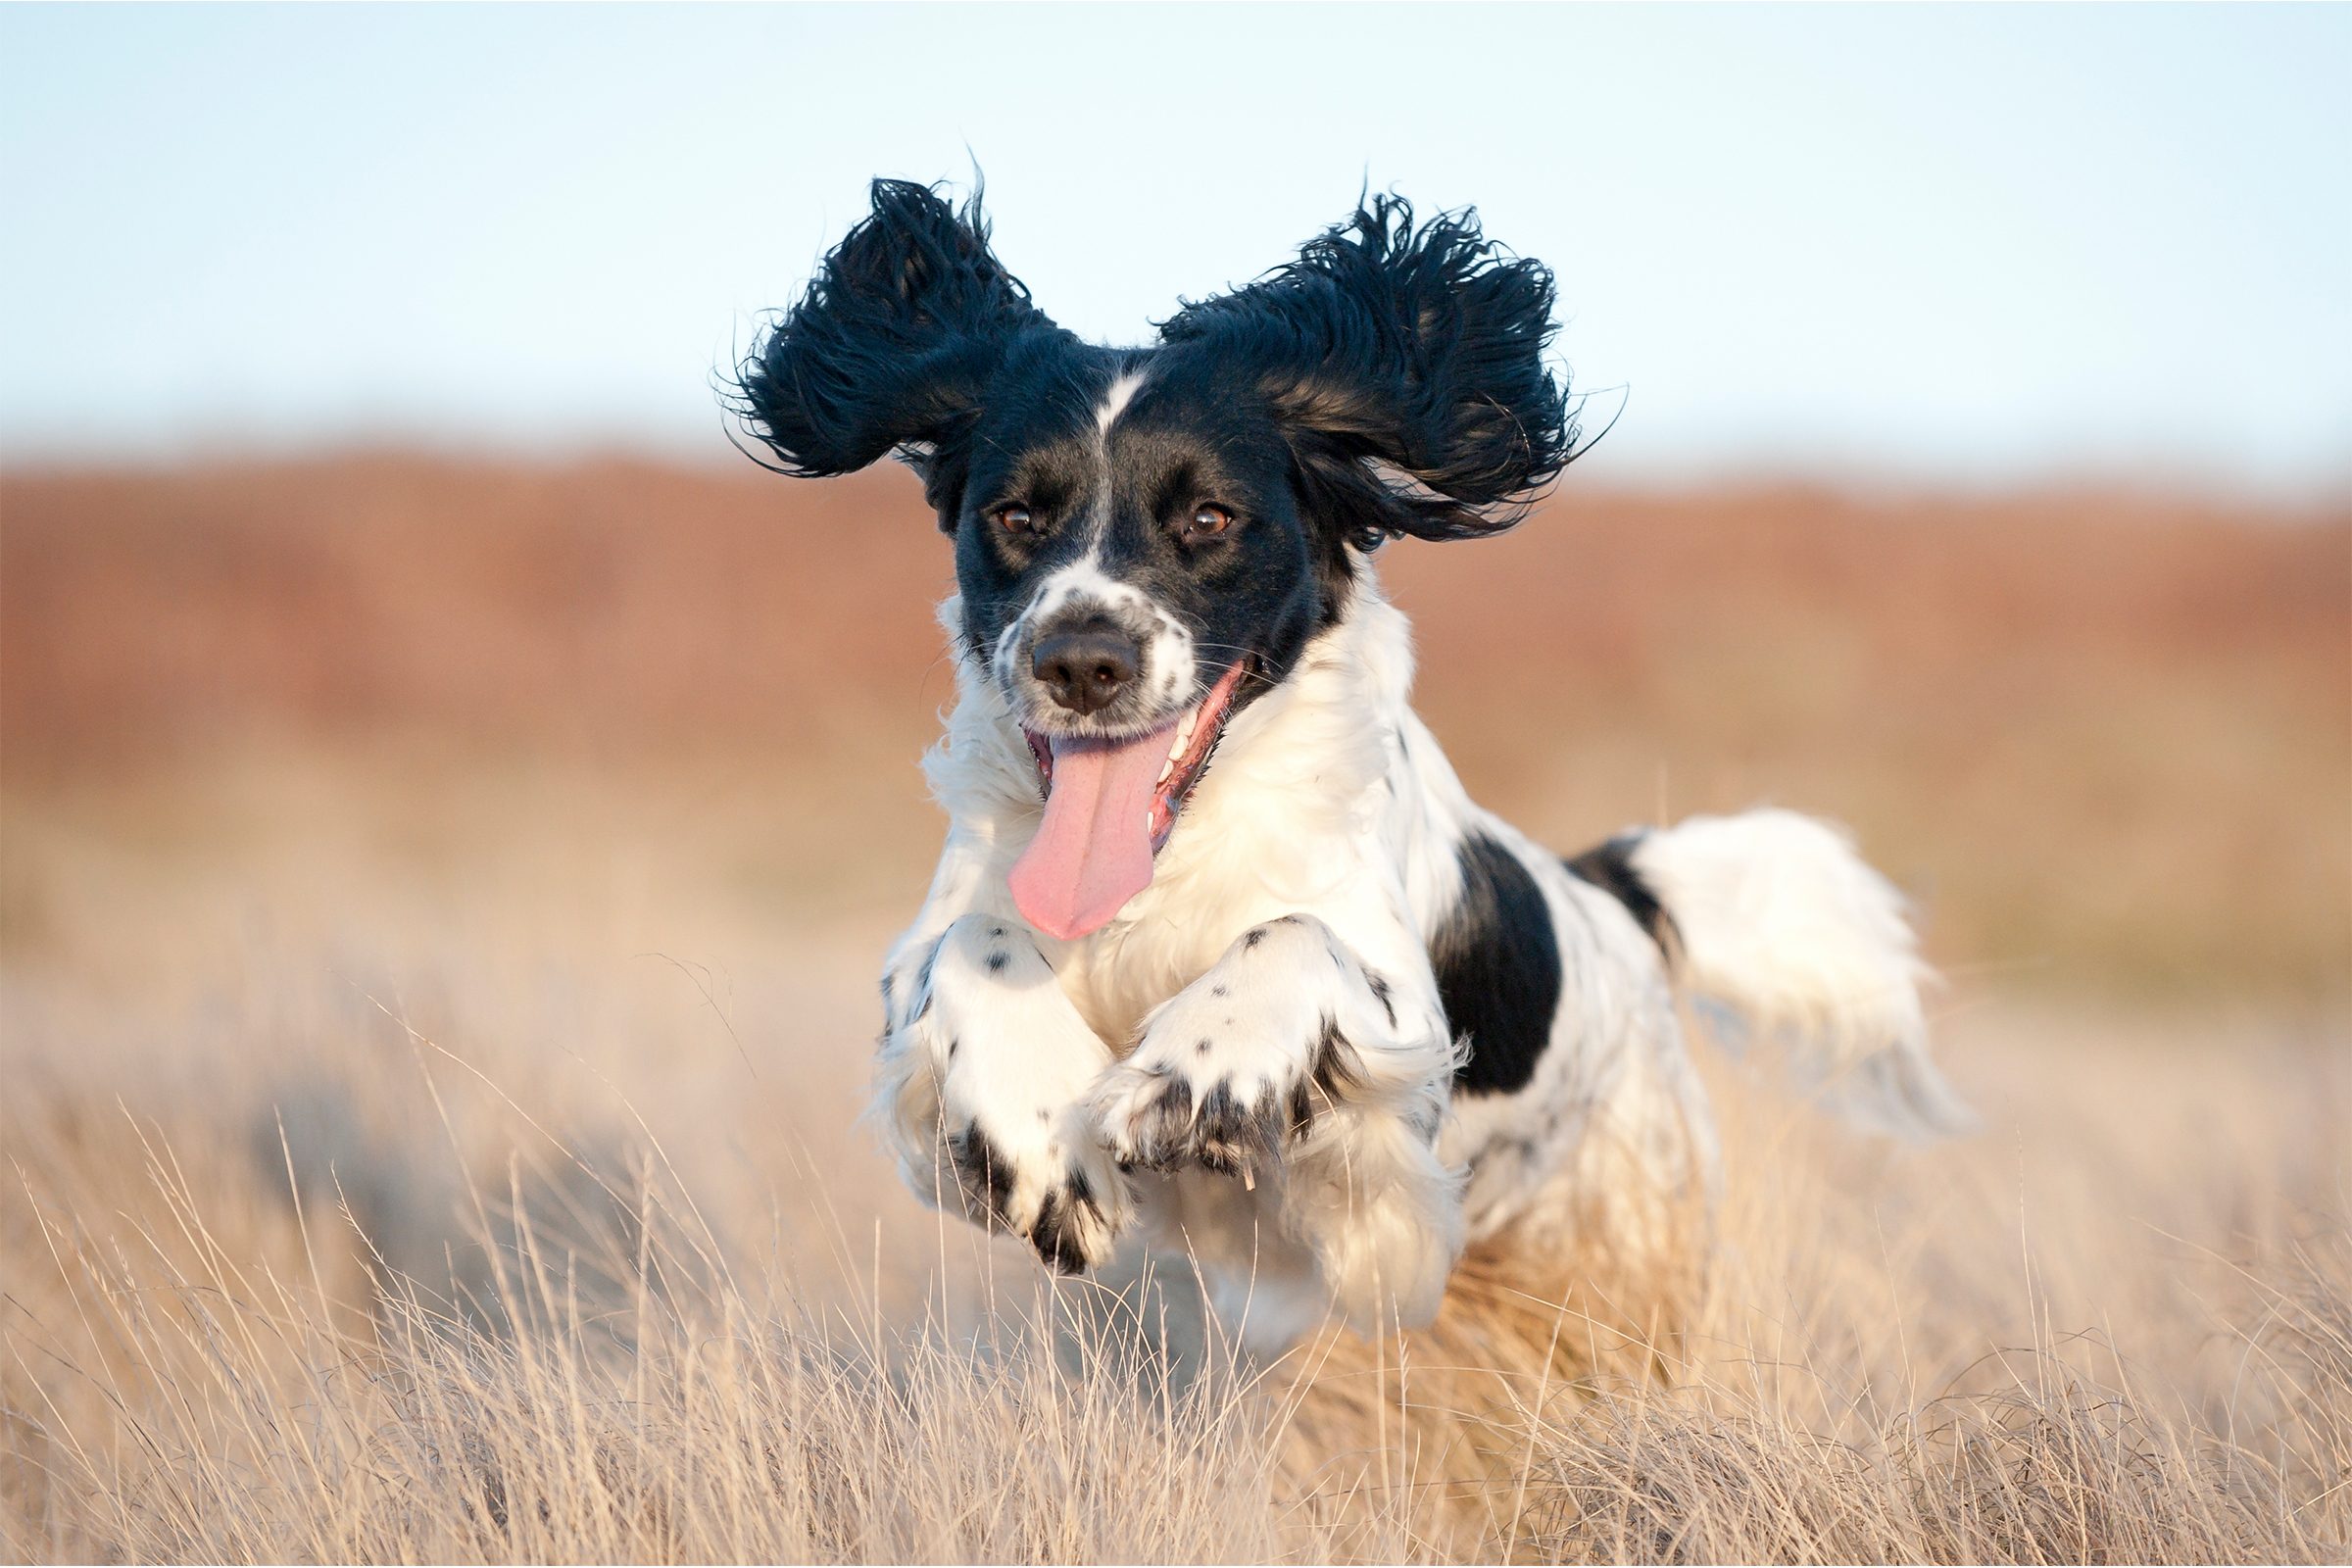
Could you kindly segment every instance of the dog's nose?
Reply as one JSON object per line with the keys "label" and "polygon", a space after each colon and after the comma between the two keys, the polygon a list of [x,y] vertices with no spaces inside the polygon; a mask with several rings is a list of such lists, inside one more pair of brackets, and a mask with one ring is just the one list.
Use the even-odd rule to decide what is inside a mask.
{"label": "dog's nose", "polygon": [[1059,706],[1081,714],[1091,714],[1109,705],[1126,685],[1136,679],[1141,663],[1141,649],[1133,639],[1109,627],[1099,624],[1047,634],[1038,641],[1033,654],[1033,671]]}

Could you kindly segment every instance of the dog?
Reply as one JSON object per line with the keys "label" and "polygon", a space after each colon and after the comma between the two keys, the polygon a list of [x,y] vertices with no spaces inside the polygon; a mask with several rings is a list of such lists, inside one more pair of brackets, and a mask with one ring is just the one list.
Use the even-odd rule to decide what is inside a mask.
{"label": "dog", "polygon": [[1055,1272],[1100,1271],[1125,1243],[1183,1257],[1245,1347],[1272,1352],[1333,1319],[1369,1334],[1430,1321],[1466,1244],[1494,1237],[1635,1259],[1690,1245],[1663,1217],[1711,1186],[1718,1153],[1676,1000],[1778,1041],[1820,1091],[1895,1131],[1952,1126],[1964,1113],[1927,1055],[1920,964],[1899,895],[1829,825],[1777,809],[1629,831],[1564,859],[1475,805],[1410,704],[1409,631],[1373,568],[1391,539],[1473,540],[1513,526],[1577,451],[1572,398],[1546,364],[1556,285],[1547,269],[1490,244],[1473,211],[1419,220],[1404,199],[1379,195],[1251,285],[1180,309],[1147,348],[1096,346],[1055,325],[996,257],[977,194],[959,210],[925,185],[877,179],[870,207],[735,372],[736,413],[785,474],[843,475],[895,454],[912,466],[955,554],[957,589],[939,614],[956,658],[956,702],[924,770],[951,825],[927,899],[885,961],[873,1118],[917,1196],[1026,1240]]}

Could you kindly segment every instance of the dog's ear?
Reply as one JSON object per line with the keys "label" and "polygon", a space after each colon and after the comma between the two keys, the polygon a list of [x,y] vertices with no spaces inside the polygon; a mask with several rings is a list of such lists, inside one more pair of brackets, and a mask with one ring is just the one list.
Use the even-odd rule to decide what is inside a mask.
{"label": "dog's ear", "polygon": [[1381,195],[1302,249],[1299,258],[1241,291],[1186,307],[1160,329],[1164,342],[1203,344],[1253,379],[1287,428],[1304,484],[1360,547],[1399,533],[1439,539],[1482,536],[1508,528],[1571,457],[1576,433],[1564,390],[1543,364],[1552,328],[1553,277],[1540,263],[1501,254],[1484,237],[1474,212],[1440,216],[1417,227],[1403,199]]}
{"label": "dog's ear", "polygon": [[977,193],[959,214],[932,189],[911,182],[877,178],[871,185],[872,210],[827,257],[804,298],[761,340],[737,371],[738,413],[751,433],[775,452],[785,472],[798,476],[834,475],[860,469],[894,450],[935,448],[954,441],[974,417],[988,381],[1014,338],[1033,330],[1058,331],[992,254]]}

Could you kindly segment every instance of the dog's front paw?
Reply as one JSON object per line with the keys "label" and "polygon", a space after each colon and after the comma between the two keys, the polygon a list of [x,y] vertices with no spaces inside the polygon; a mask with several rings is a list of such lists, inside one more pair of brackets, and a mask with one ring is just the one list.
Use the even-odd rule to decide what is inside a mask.
{"label": "dog's front paw", "polygon": [[1289,1108],[1273,1085],[1238,1083],[1230,1074],[1204,1083],[1179,1063],[1131,1061],[1111,1070],[1095,1099],[1099,1122],[1114,1161],[1120,1166],[1169,1170],[1193,1163],[1227,1174],[1252,1173],[1277,1155],[1288,1127]]}
{"label": "dog's front paw", "polygon": [[1252,1180],[1334,1105],[1354,1073],[1354,1054],[1330,1015],[1316,1005],[1288,948],[1308,949],[1328,962],[1319,925],[1286,919],[1255,929],[1211,972],[1174,999],[1152,1018],[1136,1053],[1104,1073],[1091,1097],[1100,1134],[1117,1164],[1166,1170],[1194,1164]]}
{"label": "dog's front paw", "polygon": [[972,1119],[947,1137],[947,1151],[969,1212],[977,1219],[1028,1241],[1048,1266],[1064,1275],[1083,1272],[1106,1262],[1126,1216],[1126,1182],[1087,1132],[1083,1116],[1066,1114],[1059,1119],[1041,1109],[1036,1120],[1042,1138],[992,1136],[980,1120]]}

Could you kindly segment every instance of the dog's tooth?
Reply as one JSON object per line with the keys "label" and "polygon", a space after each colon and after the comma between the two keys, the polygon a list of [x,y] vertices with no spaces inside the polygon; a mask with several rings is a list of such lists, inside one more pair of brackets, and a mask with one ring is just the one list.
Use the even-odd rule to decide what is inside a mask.
{"label": "dog's tooth", "polygon": [[1158,784],[1163,784],[1171,777],[1175,764],[1175,759],[1172,755],[1169,759],[1165,760],[1155,781]]}
{"label": "dog's tooth", "polygon": [[1181,760],[1189,746],[1190,728],[1189,723],[1179,730],[1169,749],[1168,758],[1171,762]]}

